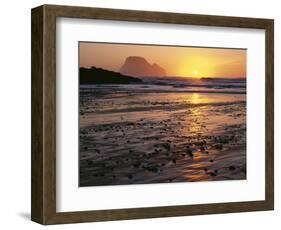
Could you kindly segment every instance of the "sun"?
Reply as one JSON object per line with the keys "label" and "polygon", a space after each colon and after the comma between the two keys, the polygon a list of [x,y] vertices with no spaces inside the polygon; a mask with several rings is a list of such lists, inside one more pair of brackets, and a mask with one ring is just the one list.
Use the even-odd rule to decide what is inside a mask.
{"label": "sun", "polygon": [[192,76],[196,78],[198,78],[200,74],[199,71],[195,70],[193,71],[192,72]]}

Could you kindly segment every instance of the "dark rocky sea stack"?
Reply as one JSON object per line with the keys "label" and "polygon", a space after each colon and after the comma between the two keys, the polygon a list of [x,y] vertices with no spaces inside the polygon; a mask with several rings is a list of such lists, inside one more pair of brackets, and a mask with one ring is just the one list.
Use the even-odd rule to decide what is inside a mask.
{"label": "dark rocky sea stack", "polygon": [[166,76],[166,73],[164,69],[158,65],[156,64],[150,64],[145,58],[137,56],[131,56],[127,57],[124,63],[120,69],[120,73],[126,75],[138,77],[142,77],[151,76],[159,77]]}

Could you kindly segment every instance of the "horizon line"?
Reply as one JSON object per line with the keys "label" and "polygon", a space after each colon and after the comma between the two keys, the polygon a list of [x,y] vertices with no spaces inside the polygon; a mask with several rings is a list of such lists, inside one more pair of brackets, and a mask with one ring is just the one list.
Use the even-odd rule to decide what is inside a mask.
{"label": "horizon line", "polygon": [[207,77],[209,76],[204,77],[196,78],[198,77],[185,76],[175,75],[157,76],[137,76],[127,75],[123,74],[118,71],[111,70],[100,67],[94,66],[89,67],[81,66],[80,65],[79,69],[82,68],[89,69],[93,68],[100,69],[108,71],[115,72],[121,74],[125,76],[129,76],[139,78],[184,78],[201,79],[246,79],[247,76],[227,77],[218,77],[220,76],[214,77]]}

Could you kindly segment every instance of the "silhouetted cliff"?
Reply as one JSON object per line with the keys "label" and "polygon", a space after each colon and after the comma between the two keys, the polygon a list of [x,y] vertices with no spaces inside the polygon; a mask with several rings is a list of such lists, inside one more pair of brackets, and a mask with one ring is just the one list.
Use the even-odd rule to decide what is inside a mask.
{"label": "silhouetted cliff", "polygon": [[139,77],[152,76],[165,76],[166,74],[165,70],[163,68],[156,64],[152,64],[148,63],[146,59],[142,57],[136,56],[131,56],[126,58],[125,62],[120,69],[120,73],[122,74]]}
{"label": "silhouetted cliff", "polygon": [[142,81],[143,80],[137,78],[123,75],[117,72],[110,71],[103,69],[94,67],[88,68],[90,69],[81,67],[79,71],[80,83],[81,84],[124,84],[137,83],[141,83]]}

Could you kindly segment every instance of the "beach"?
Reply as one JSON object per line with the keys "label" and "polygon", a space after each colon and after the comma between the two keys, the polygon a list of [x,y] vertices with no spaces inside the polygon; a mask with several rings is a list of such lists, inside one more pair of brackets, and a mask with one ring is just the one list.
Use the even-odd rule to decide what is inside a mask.
{"label": "beach", "polygon": [[239,180],[246,179],[246,94],[245,87],[209,87],[197,85],[193,87],[179,87],[167,85],[156,85],[140,84],[136,85],[100,85],[80,86],[79,147],[79,186],[92,186],[138,184],[206,181]]}

